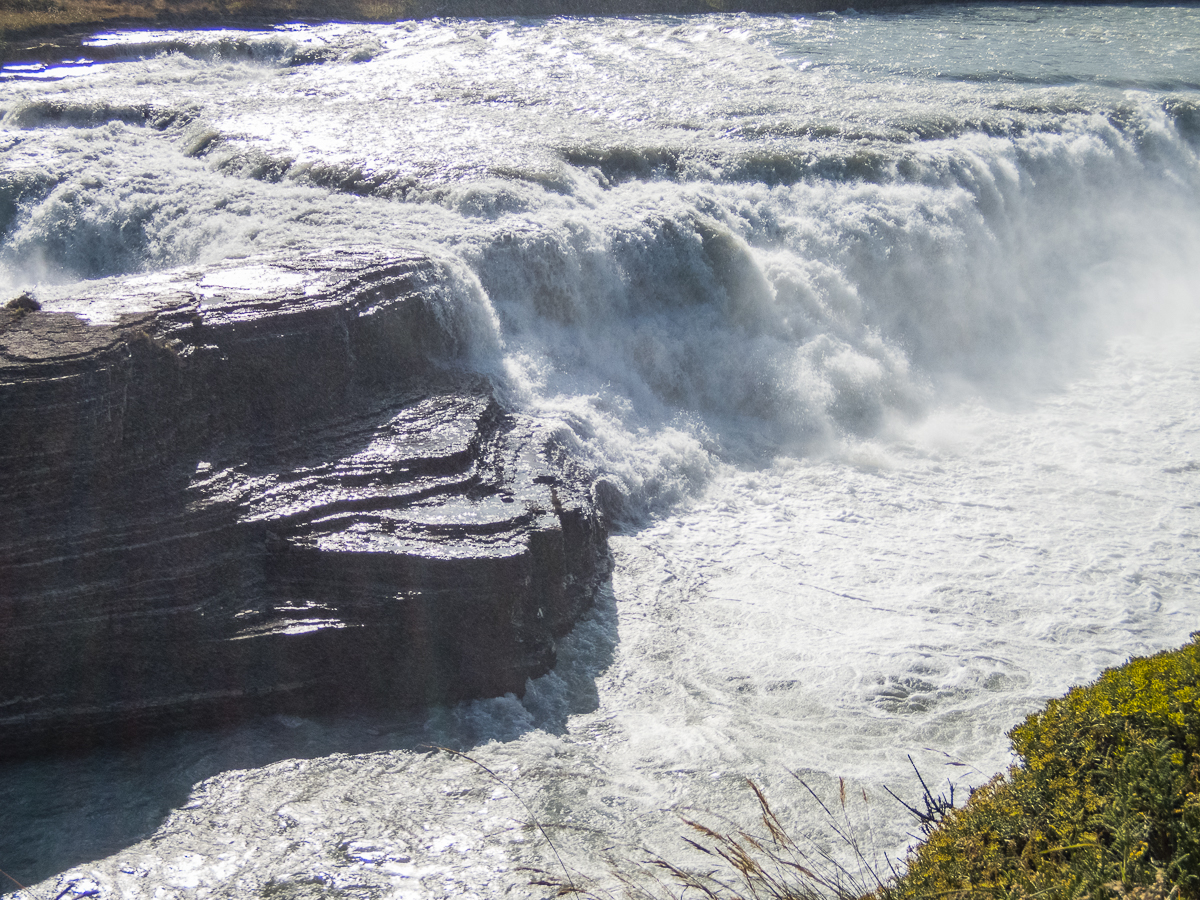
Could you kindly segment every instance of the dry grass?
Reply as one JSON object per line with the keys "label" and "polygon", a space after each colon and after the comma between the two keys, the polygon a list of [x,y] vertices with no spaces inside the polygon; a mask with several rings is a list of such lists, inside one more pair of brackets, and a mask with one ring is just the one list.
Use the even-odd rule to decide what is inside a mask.
{"label": "dry grass", "polygon": [[[890,861],[869,855],[860,840],[862,826],[850,820],[844,779],[839,781],[839,797],[836,806],[827,805],[807,783],[795,776],[825,814],[827,831],[840,851],[835,854],[822,842],[789,834],[758,784],[746,780],[757,801],[761,815],[755,829],[719,829],[691,819],[682,820],[691,834],[683,839],[692,852],[691,864],[653,856],[640,864],[626,864],[612,875],[620,885],[620,895],[628,900],[792,900],[855,900],[884,892],[898,874]],[[616,896],[611,890],[543,873],[534,883],[556,889],[557,896],[575,896],[593,900],[612,900]],[[864,791],[862,799],[865,806],[869,801]]]}

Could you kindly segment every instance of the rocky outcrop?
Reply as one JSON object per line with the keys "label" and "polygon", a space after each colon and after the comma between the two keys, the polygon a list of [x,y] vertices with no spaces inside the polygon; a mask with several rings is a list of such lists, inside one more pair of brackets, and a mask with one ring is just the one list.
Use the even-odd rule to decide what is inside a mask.
{"label": "rocky outcrop", "polygon": [[[300,262],[274,259],[235,262],[210,270],[101,284],[65,303],[17,304],[0,311],[0,678],[0,755],[18,755],[129,740],[156,729],[227,722],[252,714],[384,709],[516,692],[554,664],[554,645],[588,606],[609,565],[605,538],[589,499],[588,484],[536,423],[504,409],[487,379],[470,368],[461,310],[440,293],[446,274],[429,259],[343,251]],[[110,320],[92,325],[63,308]]]}

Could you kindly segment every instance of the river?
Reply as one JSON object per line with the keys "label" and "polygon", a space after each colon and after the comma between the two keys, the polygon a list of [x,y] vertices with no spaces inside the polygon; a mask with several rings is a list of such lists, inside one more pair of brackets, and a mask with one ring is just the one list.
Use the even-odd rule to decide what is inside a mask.
{"label": "river", "polygon": [[1000,4],[931,6],[876,14],[485,20],[283,26],[263,31],[126,32],[97,35],[71,63],[4,67],[0,79],[0,290],[32,290],[48,309],[69,309],[81,281],[137,277],[239,257],[350,247],[416,249],[446,262],[446,314],[471,358],[513,407],[542,419],[564,448],[594,468],[617,522],[612,583],[560,649],[558,668],[514,696],[400,717],[268,720],[231,733],[175,735],[137,752],[6,765],[0,778],[0,868],[33,888],[12,896],[545,897],[525,867],[601,882],[655,854],[689,863],[681,817],[752,825],[758,806],[744,779],[760,784],[783,821],[870,883],[806,784],[856,833],[875,872],[902,857],[918,826],[884,787],[915,803],[921,792],[909,757],[935,791],[964,795],[1011,763],[1005,732],[1046,700],[1130,657],[1178,645],[1197,627],[1200,531],[1200,7]]}

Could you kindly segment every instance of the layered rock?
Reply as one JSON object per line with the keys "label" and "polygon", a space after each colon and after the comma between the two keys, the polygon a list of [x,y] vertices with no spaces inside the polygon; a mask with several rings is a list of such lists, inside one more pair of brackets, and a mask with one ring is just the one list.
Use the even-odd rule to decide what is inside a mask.
{"label": "layered rock", "polygon": [[[39,310],[28,302],[0,311],[0,675],[0,754],[17,755],[128,740],[155,729],[226,722],[251,714],[392,708],[515,692],[554,664],[554,645],[589,604],[609,565],[605,541],[583,478],[536,423],[502,408],[488,379],[468,366],[462,312],[441,292],[446,274],[430,259],[343,251],[295,262],[277,258],[100,285]],[[93,325],[66,309],[110,320]]]}

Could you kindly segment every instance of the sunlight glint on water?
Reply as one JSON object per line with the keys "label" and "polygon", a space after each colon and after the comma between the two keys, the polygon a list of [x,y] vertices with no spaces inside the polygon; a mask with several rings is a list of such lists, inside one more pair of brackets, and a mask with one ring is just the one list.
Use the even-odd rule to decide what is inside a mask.
{"label": "sunlight glint on water", "polygon": [[[570,19],[290,27],[276,31],[108,35],[96,41],[129,48],[129,58],[65,72],[8,69],[0,86],[0,287],[105,321],[116,311],[77,304],[77,284],[247,256],[345,246],[421,248],[446,262],[441,297],[460,339],[513,405],[540,416],[606,481],[605,495],[627,523],[615,537],[613,591],[563,645],[558,669],[515,698],[476,702],[396,724],[288,721],[245,732],[237,748],[197,738],[173,744],[167,761],[98,762],[68,779],[91,818],[25,802],[19,822],[0,822],[32,869],[52,858],[110,890],[255,891],[273,879],[325,873],[410,897],[540,895],[519,867],[554,865],[513,796],[463,760],[412,752],[424,743],[460,746],[517,787],[573,865],[598,875],[606,859],[680,852],[678,812],[749,819],[755,810],[742,778],[755,778],[795,828],[819,835],[826,824],[790,771],[826,792],[843,776],[874,799],[859,823],[881,856],[902,853],[913,825],[881,788],[914,793],[909,754],[933,780],[978,785],[1009,763],[1005,731],[1045,700],[1135,654],[1180,644],[1197,625],[1200,332],[1195,274],[1200,257],[1200,9],[1034,6],[1002,4],[869,16]],[[187,784],[216,774],[144,844],[168,791],[140,800],[145,783]],[[28,785],[55,780],[30,768]]]}

